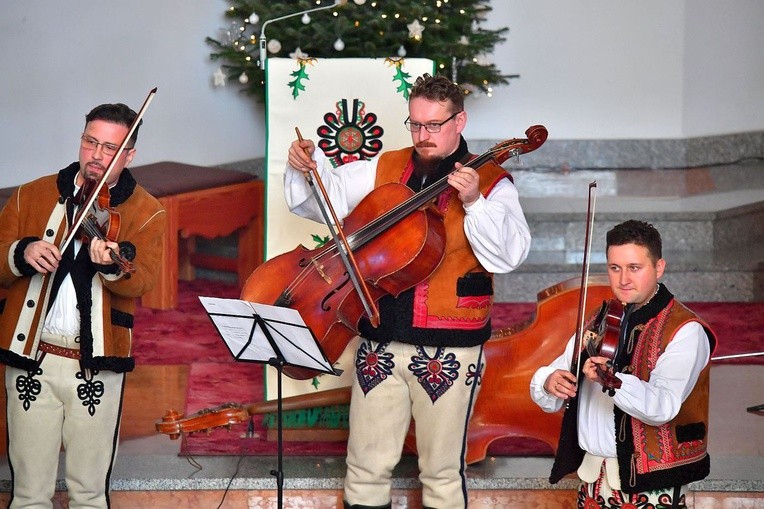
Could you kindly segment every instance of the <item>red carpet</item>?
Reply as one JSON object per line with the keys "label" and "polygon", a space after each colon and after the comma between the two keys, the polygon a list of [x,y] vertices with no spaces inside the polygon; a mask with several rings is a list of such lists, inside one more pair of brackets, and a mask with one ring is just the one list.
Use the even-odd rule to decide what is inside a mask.
{"label": "red carpet", "polygon": [[[235,286],[215,281],[198,280],[189,282],[180,281],[178,310],[158,311],[139,307],[136,312],[136,325],[134,330],[136,362],[140,364],[190,364],[186,414],[228,402],[249,403],[263,400],[262,367],[258,364],[235,362],[215,330],[198,299],[199,295],[216,297],[237,298],[239,293]],[[693,303],[689,306],[704,318],[715,330],[720,338],[715,356],[762,351],[762,333],[764,329],[764,302],[752,303]],[[267,440],[261,425],[263,417],[257,416],[253,419],[255,436],[246,437],[247,424],[236,425],[230,431],[216,430],[208,434],[194,434],[185,438],[182,448],[183,454],[198,455],[214,455],[237,454],[268,455],[276,453],[276,443]],[[489,450],[490,455],[532,456],[550,454],[548,446],[540,442],[524,440],[496,441]],[[503,303],[496,306],[493,321],[495,329],[523,322],[532,316],[536,308],[535,303]],[[345,443],[327,442],[287,442],[283,453],[289,455],[345,455]],[[764,356],[715,361],[730,364],[764,364]]]}

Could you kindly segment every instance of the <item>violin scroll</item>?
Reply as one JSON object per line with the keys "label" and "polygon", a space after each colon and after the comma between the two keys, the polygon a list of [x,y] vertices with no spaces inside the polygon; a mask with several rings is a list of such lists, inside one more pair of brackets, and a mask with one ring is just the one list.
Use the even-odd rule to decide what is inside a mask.
{"label": "violin scroll", "polygon": [[188,416],[181,415],[177,410],[170,410],[159,420],[155,421],[156,430],[160,433],[167,434],[173,441],[185,433],[207,432],[213,429],[224,427],[230,429],[232,425],[244,422],[250,419],[250,413],[240,404],[228,403],[217,407],[203,410]]}

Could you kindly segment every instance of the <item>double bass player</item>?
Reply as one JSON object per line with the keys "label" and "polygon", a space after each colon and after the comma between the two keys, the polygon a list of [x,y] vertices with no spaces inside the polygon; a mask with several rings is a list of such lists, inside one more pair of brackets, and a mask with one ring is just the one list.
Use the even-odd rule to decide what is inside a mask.
{"label": "double bass player", "polygon": [[398,463],[411,417],[416,424],[423,507],[466,508],[467,502],[465,463],[467,427],[484,368],[483,344],[491,337],[490,313],[493,301],[492,274],[512,271],[525,260],[530,246],[529,230],[512,179],[498,164],[488,163],[477,171],[466,164],[472,158],[462,134],[467,121],[462,90],[445,77],[425,75],[418,78],[410,92],[409,115],[404,124],[411,133],[413,146],[401,150],[385,152],[371,160],[352,162],[333,169],[325,168],[323,155],[311,140],[295,140],[290,147],[285,178],[285,195],[290,210],[303,217],[322,220],[319,209],[304,178],[304,173],[317,169],[340,220],[350,214],[358,203],[376,188],[391,182],[403,183],[417,193],[447,175],[449,186],[436,200],[445,225],[444,259],[429,277],[395,297],[387,294],[378,300],[380,322],[376,328],[364,316],[359,325],[361,340],[356,354],[350,411],[347,470],[344,487],[345,508],[391,508],[391,479],[393,467]]}

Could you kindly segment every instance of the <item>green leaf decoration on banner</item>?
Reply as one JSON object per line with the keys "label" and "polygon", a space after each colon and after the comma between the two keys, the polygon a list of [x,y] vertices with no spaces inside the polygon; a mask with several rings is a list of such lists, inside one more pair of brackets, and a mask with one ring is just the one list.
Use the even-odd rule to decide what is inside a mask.
{"label": "green leaf decoration on banner", "polygon": [[403,71],[400,65],[396,65],[396,73],[393,80],[399,82],[399,84],[396,91],[402,93],[407,102],[409,98],[409,92],[413,85],[407,80],[411,77],[409,73]]}
{"label": "green leaf decoration on banner", "polygon": [[295,100],[301,91],[306,91],[305,87],[302,83],[302,80],[308,80],[310,79],[306,71],[305,72],[306,66],[304,61],[300,61],[299,69],[289,74],[296,79],[288,83],[290,88],[292,88],[292,95]]}
{"label": "green leaf decoration on banner", "polygon": [[316,248],[318,248],[324,246],[329,240],[329,236],[327,236],[321,237],[320,235],[316,234],[312,234],[311,236],[313,241],[316,243]]}

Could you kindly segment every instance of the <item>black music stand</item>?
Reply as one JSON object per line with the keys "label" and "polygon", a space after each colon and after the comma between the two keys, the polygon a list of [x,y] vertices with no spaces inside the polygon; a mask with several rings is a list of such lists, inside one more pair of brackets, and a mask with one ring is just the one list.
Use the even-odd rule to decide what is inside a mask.
{"label": "black music stand", "polygon": [[277,394],[277,469],[270,472],[277,480],[277,508],[283,507],[283,456],[282,385],[283,367],[287,365],[315,370],[323,373],[336,374],[309,327],[305,324],[298,311],[288,308],[273,306],[240,300],[205,297],[199,296],[200,300],[217,330],[233,357],[239,361],[266,363],[275,367],[278,373]]}

